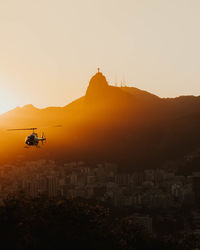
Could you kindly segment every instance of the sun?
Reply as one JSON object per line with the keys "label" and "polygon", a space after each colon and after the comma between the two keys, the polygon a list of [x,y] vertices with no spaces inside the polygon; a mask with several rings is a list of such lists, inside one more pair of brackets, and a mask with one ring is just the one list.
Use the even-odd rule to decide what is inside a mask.
{"label": "sun", "polygon": [[12,107],[8,105],[2,104],[2,100],[0,103],[0,115],[12,109]]}
{"label": "sun", "polygon": [[14,107],[13,102],[9,96],[10,95],[5,94],[7,93],[3,91],[0,93],[0,115],[10,110]]}

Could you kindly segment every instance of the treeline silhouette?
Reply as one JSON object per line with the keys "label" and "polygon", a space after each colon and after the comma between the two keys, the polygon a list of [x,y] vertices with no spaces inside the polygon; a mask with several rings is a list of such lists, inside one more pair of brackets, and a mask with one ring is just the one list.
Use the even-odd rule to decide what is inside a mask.
{"label": "treeline silhouette", "polygon": [[1,249],[18,250],[41,250],[87,249],[128,249],[155,249],[171,249],[189,249],[194,249],[199,246],[199,238],[194,235],[189,235],[178,238],[168,237],[161,239],[156,239],[149,235],[140,227],[133,223],[129,223],[129,221],[122,218],[117,218],[113,216],[109,209],[102,206],[89,204],[83,200],[50,200],[44,197],[34,199],[26,198],[21,194],[16,197],[11,197],[3,201],[5,205],[0,207],[0,225]]}

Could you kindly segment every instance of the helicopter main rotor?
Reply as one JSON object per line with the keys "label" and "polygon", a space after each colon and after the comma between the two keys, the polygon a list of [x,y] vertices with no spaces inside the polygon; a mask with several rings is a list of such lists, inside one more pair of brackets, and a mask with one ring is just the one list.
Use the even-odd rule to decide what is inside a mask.
{"label": "helicopter main rotor", "polygon": [[23,128],[21,129],[8,129],[8,131],[14,131],[27,130],[32,130],[34,134],[35,129],[36,130],[38,129],[36,128]]}

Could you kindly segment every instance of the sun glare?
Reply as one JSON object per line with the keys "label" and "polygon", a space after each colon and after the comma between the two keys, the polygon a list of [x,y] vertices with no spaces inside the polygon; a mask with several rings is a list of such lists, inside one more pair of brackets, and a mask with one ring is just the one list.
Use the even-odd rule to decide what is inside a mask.
{"label": "sun glare", "polygon": [[0,93],[0,115],[8,111],[14,107],[14,106],[8,95],[3,91]]}

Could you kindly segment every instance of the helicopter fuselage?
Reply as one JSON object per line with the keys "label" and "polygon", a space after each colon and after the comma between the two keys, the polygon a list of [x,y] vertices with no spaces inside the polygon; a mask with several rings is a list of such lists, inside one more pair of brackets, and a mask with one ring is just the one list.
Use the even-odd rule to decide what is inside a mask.
{"label": "helicopter fuselage", "polygon": [[37,134],[38,133],[33,132],[33,133],[26,137],[25,142],[28,146],[37,146],[40,140],[42,142],[46,140],[46,138],[39,138]]}

